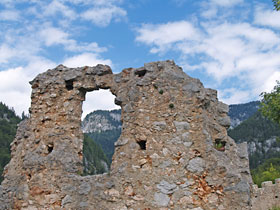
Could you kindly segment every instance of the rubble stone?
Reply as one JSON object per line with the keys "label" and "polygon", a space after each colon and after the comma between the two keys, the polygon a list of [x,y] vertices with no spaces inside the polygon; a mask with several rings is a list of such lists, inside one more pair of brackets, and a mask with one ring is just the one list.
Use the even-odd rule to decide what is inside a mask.
{"label": "rubble stone", "polygon": [[[117,74],[113,74],[109,66],[99,65],[92,67],[68,68],[62,65],[38,75],[31,83],[32,88],[30,117],[19,124],[16,136],[11,145],[11,161],[5,168],[3,181],[0,188],[0,209],[145,209],[194,209],[198,210],[223,209],[251,210],[252,181],[249,173],[248,156],[245,144],[239,148],[227,134],[227,129],[229,125],[228,106],[218,101],[216,91],[204,88],[201,82],[186,75],[181,68],[172,61],[163,61],[145,64],[142,68],[128,68]],[[90,176],[82,176],[83,167],[82,160],[83,134],[81,128],[82,105],[87,92],[93,91],[107,88],[116,96],[115,103],[121,106],[122,133],[116,145],[110,172],[106,174]],[[224,151],[218,151],[215,147],[215,140],[222,137],[226,144]]]}

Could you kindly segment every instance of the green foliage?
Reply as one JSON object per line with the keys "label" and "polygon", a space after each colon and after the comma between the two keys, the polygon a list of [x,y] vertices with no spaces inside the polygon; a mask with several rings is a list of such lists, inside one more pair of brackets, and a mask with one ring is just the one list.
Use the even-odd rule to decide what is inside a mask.
{"label": "green foliage", "polygon": [[224,151],[225,149],[225,144],[227,143],[220,140],[216,140],[215,143],[215,148],[220,151]]}
{"label": "green foliage", "polygon": [[274,88],[270,93],[264,92],[261,95],[262,98],[261,103],[260,110],[263,115],[269,119],[277,123],[278,124],[280,124],[280,82],[278,81],[277,80],[277,84]]}
{"label": "green foliage", "polygon": [[228,134],[239,143],[245,141],[249,142],[254,141],[258,138],[258,141],[262,141],[268,139],[273,136],[280,136],[280,129],[278,125],[263,117],[259,111],[258,110],[255,114],[245,121],[243,122],[235,128],[228,131]]}
{"label": "green foliage", "polygon": [[101,148],[99,144],[95,143],[88,135],[84,134],[83,154],[84,154],[83,158],[84,170],[83,175],[87,175],[100,174],[104,173],[108,171],[108,169],[105,165],[109,166],[109,162],[106,156]]}
{"label": "green foliage", "polygon": [[174,108],[174,104],[172,102],[170,105],[169,103],[169,108],[173,109]]}
{"label": "green foliage", "polygon": [[239,125],[233,129],[228,130],[228,135],[234,139],[237,143],[246,142],[256,142],[256,152],[249,155],[250,169],[254,169],[264,162],[267,159],[276,157],[280,157],[280,153],[274,150],[270,150],[266,151],[262,147],[262,143],[266,140],[276,136],[276,141],[270,148],[276,147],[280,147],[280,142],[277,140],[280,136],[280,129],[278,125],[267,119],[263,117],[261,113],[258,110],[255,114],[248,119],[244,121]]}
{"label": "green foliage", "polygon": [[10,144],[13,140],[16,133],[17,125],[21,120],[15,113],[16,112],[12,109],[11,109],[1,102],[0,103],[0,182],[2,182],[3,178],[2,176],[3,170],[5,166],[10,160]]}
{"label": "green foliage", "polygon": [[261,187],[261,183],[265,181],[275,181],[275,179],[280,178],[280,158],[270,158],[272,159],[267,159],[264,163],[260,165],[255,169],[251,170],[251,172],[254,183]]}
{"label": "green foliage", "polygon": [[280,210],[280,207],[279,206],[275,206],[270,209],[268,210]]}
{"label": "green foliage", "polygon": [[280,10],[280,0],[272,0],[272,1],[274,5],[274,9],[278,11]]}
{"label": "green foliage", "polygon": [[163,94],[164,91],[163,90],[159,90],[159,94]]}
{"label": "green foliage", "polygon": [[90,137],[97,143],[101,146],[109,161],[111,164],[113,153],[114,155],[114,148],[115,150],[114,144],[120,136],[121,132],[121,129],[116,129],[112,130],[109,130],[101,132],[95,132],[87,134]]}

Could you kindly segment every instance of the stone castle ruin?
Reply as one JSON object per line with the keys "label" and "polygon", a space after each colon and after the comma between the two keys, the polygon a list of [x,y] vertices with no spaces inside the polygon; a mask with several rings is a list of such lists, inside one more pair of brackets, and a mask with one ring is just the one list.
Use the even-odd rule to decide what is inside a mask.
{"label": "stone castle ruin", "polygon": [[[78,209],[109,210],[178,210],[182,209],[197,210],[263,210],[280,203],[279,196],[280,180],[276,184],[266,183],[264,191],[253,186],[248,164],[247,143],[237,145],[227,134],[227,129],[230,125],[227,105],[217,100],[217,91],[204,88],[201,82],[188,76],[172,60],[145,64],[144,67],[124,69],[120,74],[113,74],[109,66],[99,65],[94,67],[68,68],[62,65],[39,75],[31,82],[32,88],[30,118],[20,123],[15,139],[11,145],[12,157],[4,172],[4,180],[0,188],[0,209],[20,209],[24,210],[57,209],[74,210]],[[116,97],[115,103],[122,107],[122,133],[116,144],[110,173],[91,176],[83,176],[82,154],[83,136],[80,126],[81,122],[82,106],[86,92],[108,88]],[[269,199],[274,201],[265,202]]]}

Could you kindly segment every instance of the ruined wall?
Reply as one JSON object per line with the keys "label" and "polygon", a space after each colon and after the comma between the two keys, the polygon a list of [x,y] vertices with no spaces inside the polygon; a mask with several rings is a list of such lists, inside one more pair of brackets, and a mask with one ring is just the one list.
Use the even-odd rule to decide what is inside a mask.
{"label": "ruined wall", "polygon": [[[121,73],[113,75],[110,67],[103,65],[71,69],[61,65],[38,76],[32,81],[32,102],[30,110],[30,118],[19,125],[16,137],[12,144],[12,159],[5,169],[3,182],[0,189],[0,209],[111,209],[119,210],[186,209],[203,210],[251,209],[251,189],[252,183],[248,163],[247,144],[236,145],[228,135],[226,130],[230,125],[230,120],[227,115],[228,106],[218,101],[216,90],[205,89],[199,80],[188,77],[172,60],[145,64],[144,67],[124,69]],[[82,107],[86,92],[101,89],[109,89],[116,97],[115,103],[122,107],[122,133],[117,142],[110,173],[96,176],[82,176],[82,132],[80,127]]]}
{"label": "ruined wall", "polygon": [[263,182],[261,188],[257,188],[259,187],[257,185],[253,185],[252,204],[252,210],[267,210],[271,208],[276,206],[280,207],[280,179],[276,179],[274,185],[271,181]]}

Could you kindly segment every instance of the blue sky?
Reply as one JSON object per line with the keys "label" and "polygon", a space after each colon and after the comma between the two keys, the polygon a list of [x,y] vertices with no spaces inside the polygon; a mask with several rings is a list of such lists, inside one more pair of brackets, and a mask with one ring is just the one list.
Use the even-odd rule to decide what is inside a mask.
{"label": "blue sky", "polygon": [[[139,67],[148,62],[171,59],[183,68],[186,73],[201,80],[205,87],[217,89],[219,99],[229,104],[248,102],[259,98],[259,94],[264,91],[270,91],[280,77],[280,12],[274,11],[272,2],[263,0],[250,1],[240,0],[203,0],[199,1],[183,0],[0,0],[0,100],[16,110],[18,114],[29,109],[31,88],[27,81],[32,80],[37,74],[61,64],[71,67],[83,66],[87,65],[91,66],[100,63],[109,64],[115,72],[120,72],[123,68],[132,67]],[[110,109],[114,108],[113,97],[108,91],[100,91],[88,96],[84,108],[85,113],[100,108]]]}

